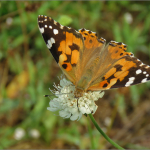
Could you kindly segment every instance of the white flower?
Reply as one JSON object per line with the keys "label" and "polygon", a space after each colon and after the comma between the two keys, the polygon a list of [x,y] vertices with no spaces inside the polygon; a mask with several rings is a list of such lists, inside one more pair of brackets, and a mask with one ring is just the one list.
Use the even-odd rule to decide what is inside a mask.
{"label": "white flower", "polygon": [[128,24],[131,24],[133,22],[133,18],[131,14],[128,12],[124,14],[124,17]]}
{"label": "white flower", "polygon": [[63,117],[64,118],[69,118],[74,121],[75,120],[79,120],[82,116],[84,114],[93,114],[96,112],[97,108],[97,106],[94,101],[97,101],[98,99],[103,97],[104,93],[105,92],[99,91],[89,91],[85,93],[84,92],[82,97],[80,97],[76,98],[74,94],[75,90],[75,86],[69,81],[64,78],[60,80],[60,85],[56,86],[54,83],[54,88],[55,86],[56,90],[50,90],[51,92],[57,96],[57,97],[50,101],[49,105],[51,106],[47,108],[47,109],[51,111],[59,111],[59,116]]}
{"label": "white flower", "polygon": [[17,140],[21,140],[25,135],[25,130],[23,128],[19,127],[17,129],[16,127],[14,134],[14,138]]}
{"label": "white flower", "polygon": [[36,139],[40,137],[40,132],[36,129],[33,129],[29,130],[29,135],[34,138]]}

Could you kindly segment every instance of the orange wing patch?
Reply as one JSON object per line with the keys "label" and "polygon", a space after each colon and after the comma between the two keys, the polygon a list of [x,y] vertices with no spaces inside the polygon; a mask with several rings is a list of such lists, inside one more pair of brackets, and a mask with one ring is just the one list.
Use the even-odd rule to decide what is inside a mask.
{"label": "orange wing patch", "polygon": [[119,80],[120,82],[124,80],[125,78],[129,73],[129,69],[135,67],[133,68],[137,67],[136,63],[133,62],[129,60],[126,59],[128,58],[123,58],[119,60],[115,63],[114,62],[114,66],[104,75],[102,79],[104,80],[102,81],[101,82],[94,85],[89,88],[88,90],[94,90],[109,89]]}
{"label": "orange wing patch", "polygon": [[62,68],[66,70],[67,71],[71,71],[73,66],[75,66],[77,63],[79,59],[79,50],[82,49],[83,49],[83,43],[81,37],[79,37],[71,32],[66,32],[68,31],[62,33],[65,34],[66,39],[65,39],[61,41],[57,51],[61,53],[59,57],[59,65],[63,67]]}
{"label": "orange wing patch", "polygon": [[66,71],[71,71],[72,69],[72,67],[70,63],[68,62],[64,62],[68,60],[67,59],[66,53],[65,55],[64,53],[60,55],[59,58],[59,65],[63,67]]}
{"label": "orange wing patch", "polygon": [[124,56],[128,55],[132,56],[134,55],[130,52],[125,52],[127,48],[126,47],[128,46],[120,42],[111,41],[109,44],[108,49],[108,50],[111,54],[111,58],[114,59],[118,59]]}
{"label": "orange wing patch", "polygon": [[77,50],[73,50],[72,53],[71,60],[71,64],[77,64],[79,57],[79,51]]}
{"label": "orange wing patch", "polygon": [[98,39],[97,34],[94,32],[87,30],[86,31],[83,27],[83,29],[80,29],[79,31],[82,35],[84,40],[84,44],[87,49],[95,48],[103,46],[103,44],[104,44],[106,40],[103,38]]}
{"label": "orange wing patch", "polygon": [[73,44],[73,37],[74,35],[72,33],[66,32],[66,44],[64,48],[65,48],[65,52],[67,55],[71,55],[71,48],[69,46]]}
{"label": "orange wing patch", "polygon": [[120,67],[120,71],[116,71],[116,74],[115,72],[114,77],[116,77],[121,81],[128,75],[129,71],[129,69],[133,67],[138,67],[135,65],[137,64],[131,61],[126,61],[125,57],[124,59],[121,59],[114,64],[115,65],[120,64],[122,65],[119,65],[123,67]]}

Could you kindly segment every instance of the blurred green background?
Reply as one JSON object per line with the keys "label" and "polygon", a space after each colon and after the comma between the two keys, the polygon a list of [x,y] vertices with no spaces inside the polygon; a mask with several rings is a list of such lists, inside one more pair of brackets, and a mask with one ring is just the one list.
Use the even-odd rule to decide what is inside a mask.
{"label": "blurred green background", "polygon": [[[46,94],[51,94],[49,88],[53,89],[53,83],[59,84],[58,76],[62,74],[54,59],[47,48],[45,43],[38,29],[37,19],[38,15],[46,15],[51,17],[62,24],[76,29],[85,28],[98,33],[98,36],[106,39],[107,43],[111,40],[124,43],[128,45],[128,51],[133,53],[137,57],[145,63],[150,65],[150,2],[118,1],[76,1],[72,2],[68,1],[26,1],[22,2],[16,1],[1,1],[0,4],[0,149],[6,148],[35,149],[51,148],[64,149],[90,149],[88,148],[105,149],[114,148],[101,136],[92,124],[88,117],[83,116],[79,121],[72,121],[60,118],[57,114],[47,110],[50,99],[42,96]],[[121,146],[125,148],[136,149],[150,148],[150,82],[138,85],[131,87],[105,91],[105,96],[97,102],[98,109],[94,116],[100,126],[107,134],[111,138]],[[89,134],[92,129],[93,143]]]}

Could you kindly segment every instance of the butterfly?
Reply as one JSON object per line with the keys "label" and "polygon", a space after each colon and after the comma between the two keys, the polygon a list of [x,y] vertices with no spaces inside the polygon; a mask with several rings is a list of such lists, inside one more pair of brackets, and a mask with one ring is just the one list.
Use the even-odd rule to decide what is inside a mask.
{"label": "butterfly", "polygon": [[120,42],[110,41],[106,46],[106,40],[103,38],[98,38],[97,34],[89,30],[84,29],[84,28],[77,31],[75,29],[65,26],[63,26],[51,18],[47,16],[39,15],[38,18],[38,23],[39,29],[41,33],[48,48],[61,69],[66,76],[75,86],[78,94],[88,91],[94,91],[111,89],[115,88],[126,87],[137,84],[147,82],[150,78],[150,66],[143,63],[138,59],[130,52],[126,52],[127,46]]}

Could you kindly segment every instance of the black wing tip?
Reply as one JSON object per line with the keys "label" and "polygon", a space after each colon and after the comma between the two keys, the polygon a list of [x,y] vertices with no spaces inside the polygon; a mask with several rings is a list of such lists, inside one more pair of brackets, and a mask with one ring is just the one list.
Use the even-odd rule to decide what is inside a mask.
{"label": "black wing tip", "polygon": [[38,15],[38,21],[43,21],[46,20],[44,19],[53,20],[52,18],[45,15]]}

